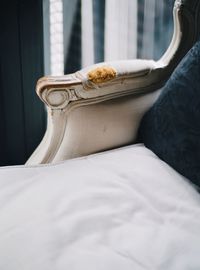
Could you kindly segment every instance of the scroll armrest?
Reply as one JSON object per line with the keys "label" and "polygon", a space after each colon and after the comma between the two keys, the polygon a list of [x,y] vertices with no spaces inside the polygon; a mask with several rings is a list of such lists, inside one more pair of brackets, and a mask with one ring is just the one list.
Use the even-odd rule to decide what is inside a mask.
{"label": "scroll armrest", "polygon": [[48,111],[48,123],[46,133],[41,143],[27,162],[28,165],[43,163],[50,163],[85,155],[129,144],[134,141],[139,123],[142,116],[155,99],[155,94],[150,94],[144,97],[138,96],[159,88],[157,77],[161,68],[157,63],[151,60],[133,60],[131,61],[118,61],[110,63],[101,63],[87,68],[69,75],[58,77],[45,77],[39,80],[37,84],[37,93],[43,102],[47,105]]}
{"label": "scroll armrest", "polygon": [[[61,77],[45,77],[38,81],[37,88],[37,93],[43,102],[47,105],[48,111],[48,123],[46,133],[41,143],[26,164],[50,163],[85,155],[113,148],[128,144],[134,141],[139,123],[144,113],[155,100],[158,92],[149,93],[161,88],[179,62],[199,37],[200,29],[200,0],[176,0],[174,6],[174,33],[170,46],[160,60],[156,62],[151,60],[139,60],[119,61],[108,63],[101,63],[87,68],[73,74]],[[147,95],[140,96],[146,93]]]}
{"label": "scroll armrest", "polygon": [[[56,77],[51,76],[42,78],[37,82],[37,93],[44,103],[52,109],[69,109],[78,102],[74,101],[85,102],[93,102],[105,100],[134,93],[145,93],[151,90],[150,84],[155,84],[156,80],[158,85],[162,85],[163,82],[157,82],[157,73],[162,67],[159,62],[156,62],[152,60],[126,60],[128,61],[103,62],[83,69],[73,74]],[[152,86],[155,90],[155,85]]]}

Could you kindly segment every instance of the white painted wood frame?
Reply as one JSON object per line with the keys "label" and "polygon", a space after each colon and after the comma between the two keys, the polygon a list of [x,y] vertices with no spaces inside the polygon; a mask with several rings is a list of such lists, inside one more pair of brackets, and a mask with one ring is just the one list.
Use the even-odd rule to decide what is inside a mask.
{"label": "white painted wood frame", "polygon": [[73,74],[62,76],[52,76],[41,78],[37,84],[37,93],[40,98],[46,105],[48,109],[48,124],[46,133],[41,143],[26,163],[29,165],[44,163],[53,163],[114,148],[120,147],[134,142],[136,136],[139,123],[144,113],[153,103],[158,95],[158,91],[165,83],[174,69],[183,57],[192,46],[199,36],[200,30],[200,0],[176,0],[174,7],[174,34],[169,48],[159,61],[149,60],[130,60],[110,62],[106,62],[90,66]]}

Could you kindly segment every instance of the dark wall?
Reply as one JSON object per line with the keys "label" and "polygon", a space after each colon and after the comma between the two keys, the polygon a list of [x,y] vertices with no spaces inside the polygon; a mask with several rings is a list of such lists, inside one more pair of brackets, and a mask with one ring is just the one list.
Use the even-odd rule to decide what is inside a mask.
{"label": "dark wall", "polygon": [[45,130],[45,111],[42,103],[35,93],[35,86],[37,81],[43,74],[43,30],[42,7],[42,0],[17,0],[5,1],[1,1],[0,14],[0,116],[0,165],[4,165],[23,164],[33,151],[40,141]]}

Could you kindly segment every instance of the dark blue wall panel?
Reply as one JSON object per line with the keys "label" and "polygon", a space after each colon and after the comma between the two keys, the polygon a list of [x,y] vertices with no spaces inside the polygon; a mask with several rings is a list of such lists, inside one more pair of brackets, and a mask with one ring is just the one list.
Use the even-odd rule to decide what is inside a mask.
{"label": "dark blue wall panel", "polygon": [[35,86],[37,81],[43,74],[43,31],[42,4],[42,0],[32,0],[26,1],[19,0],[17,1],[5,1],[1,4],[0,15],[0,34],[1,38],[0,47],[0,109],[1,116],[0,133],[0,165],[4,165],[23,164],[40,141],[43,135],[45,128],[45,111],[43,105],[35,94]]}

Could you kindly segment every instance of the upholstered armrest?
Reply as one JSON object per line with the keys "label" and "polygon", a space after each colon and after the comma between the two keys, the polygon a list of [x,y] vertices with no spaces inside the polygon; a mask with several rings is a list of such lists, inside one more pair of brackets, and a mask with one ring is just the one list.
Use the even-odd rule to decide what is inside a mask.
{"label": "upholstered armrest", "polygon": [[42,78],[37,82],[37,93],[44,103],[45,102],[51,109],[68,109],[78,104],[87,102],[91,103],[110,99],[121,96],[128,95],[132,93],[141,93],[149,91],[151,82],[155,84],[155,79],[157,75],[157,72],[161,67],[160,63],[150,60],[129,60],[125,61],[105,62],[90,66],[73,74],[56,77],[51,76]]}
{"label": "upholstered armrest", "polygon": [[52,163],[101,151],[126,145],[135,142],[137,131],[142,116],[155,100],[158,95],[159,90],[169,77],[172,72],[181,59],[194,43],[199,34],[200,15],[199,17],[200,2],[197,0],[176,0],[174,7],[174,34],[169,48],[160,60],[156,62],[152,60],[137,60],[119,61],[97,64],[86,68],[73,74],[59,77],[45,77],[39,80],[37,86],[37,93],[43,102],[47,105],[48,115],[48,121],[47,130],[41,143],[27,162],[27,164]]}
{"label": "upholstered armrest", "polygon": [[157,94],[151,94],[144,97],[138,97],[149,91],[155,90],[155,82],[158,90],[158,81],[156,78],[161,68],[159,64],[150,60],[132,60],[130,61],[119,61],[108,63],[101,63],[84,69],[73,74],[59,77],[45,77],[39,80],[37,86],[37,93],[42,100],[47,105],[48,111],[48,127],[44,138],[39,146],[28,161],[27,164],[49,163],[98,152],[128,144],[134,142],[141,117],[153,102]]}

